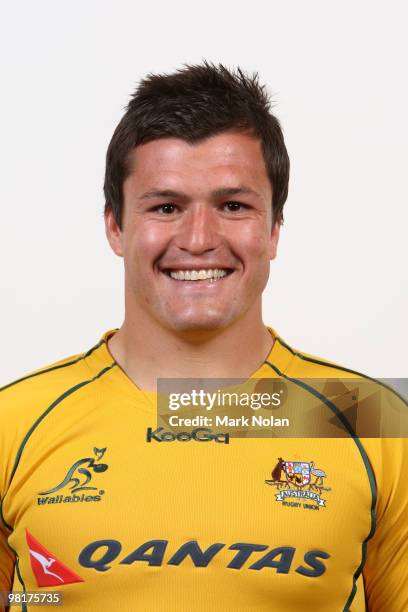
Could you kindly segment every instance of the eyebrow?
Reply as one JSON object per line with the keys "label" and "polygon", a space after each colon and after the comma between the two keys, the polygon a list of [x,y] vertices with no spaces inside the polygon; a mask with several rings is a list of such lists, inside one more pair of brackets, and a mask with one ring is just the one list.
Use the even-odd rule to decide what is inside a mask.
{"label": "eyebrow", "polygon": [[[238,195],[254,195],[259,198],[261,197],[256,191],[249,187],[245,186],[238,186],[236,187],[226,187],[217,189],[211,192],[211,196],[215,198]],[[160,189],[156,189],[143,193],[139,199],[169,198],[167,197],[188,200],[189,198],[185,193],[169,189],[159,190]]]}

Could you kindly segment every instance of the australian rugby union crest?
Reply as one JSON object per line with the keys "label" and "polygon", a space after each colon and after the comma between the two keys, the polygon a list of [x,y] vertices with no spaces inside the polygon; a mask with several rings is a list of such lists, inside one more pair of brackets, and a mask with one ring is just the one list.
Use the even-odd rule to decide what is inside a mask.
{"label": "australian rugby union crest", "polygon": [[280,456],[271,474],[271,479],[264,481],[268,485],[276,487],[277,491],[275,498],[277,502],[282,502],[282,505],[297,507],[303,507],[309,509],[319,509],[326,506],[325,493],[332,490],[323,483],[327,476],[325,471],[315,467],[315,462],[299,461],[287,461]]}

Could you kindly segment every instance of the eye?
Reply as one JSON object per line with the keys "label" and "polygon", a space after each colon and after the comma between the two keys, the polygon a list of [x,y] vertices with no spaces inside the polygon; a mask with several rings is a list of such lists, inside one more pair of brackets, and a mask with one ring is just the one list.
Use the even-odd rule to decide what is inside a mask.
{"label": "eye", "polygon": [[231,201],[230,201],[223,204],[224,209],[228,210],[230,212],[238,212],[246,208],[248,208],[247,205],[243,204],[241,202]]}
{"label": "eye", "polygon": [[176,209],[175,205],[171,203],[165,203],[154,207],[152,210],[160,213],[164,215],[169,215],[173,213]]}

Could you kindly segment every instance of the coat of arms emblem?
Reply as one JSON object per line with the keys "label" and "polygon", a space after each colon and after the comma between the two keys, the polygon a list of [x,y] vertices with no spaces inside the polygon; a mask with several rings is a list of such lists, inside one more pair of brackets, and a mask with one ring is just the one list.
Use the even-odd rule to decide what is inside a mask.
{"label": "coat of arms emblem", "polygon": [[[265,481],[266,484],[277,487],[275,488],[280,492],[275,495],[277,501],[285,502],[287,506],[287,498],[297,498],[298,501],[306,501],[310,500],[316,507],[325,507],[326,500],[322,497],[323,491],[328,491],[331,489],[324,486],[324,478],[328,477],[324,470],[315,468],[315,462],[297,461],[287,461],[280,456],[271,474],[271,479]],[[299,502],[298,504],[289,504],[300,506]]]}

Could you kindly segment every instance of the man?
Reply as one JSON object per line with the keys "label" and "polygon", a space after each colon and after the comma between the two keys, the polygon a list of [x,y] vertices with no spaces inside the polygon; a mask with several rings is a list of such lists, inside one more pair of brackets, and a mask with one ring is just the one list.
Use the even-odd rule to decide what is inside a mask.
{"label": "man", "polygon": [[[0,479],[1,513],[0,586],[1,590],[61,592],[66,610],[307,610],[408,610],[406,517],[408,510],[406,442],[402,439],[359,439],[338,406],[309,379],[356,377],[355,373],[295,351],[262,322],[261,297],[276,252],[288,186],[289,162],[279,123],[271,113],[268,97],[256,78],[205,63],[186,67],[171,75],[151,75],[141,83],[114,134],[108,150],[105,185],[107,238],[114,252],[125,260],[125,318],[120,330],[108,331],[92,349],[33,373],[4,388],[0,397],[1,475]],[[193,379],[285,380],[321,406],[345,431],[345,435],[334,439],[220,436],[209,426],[179,435],[156,426],[157,379]],[[25,598],[21,609],[31,609]]]}

